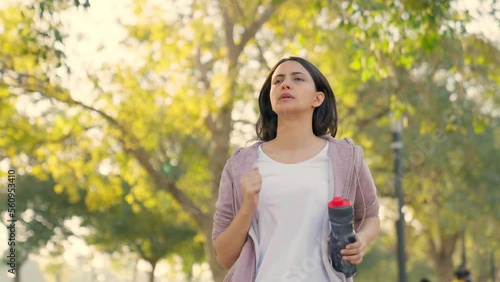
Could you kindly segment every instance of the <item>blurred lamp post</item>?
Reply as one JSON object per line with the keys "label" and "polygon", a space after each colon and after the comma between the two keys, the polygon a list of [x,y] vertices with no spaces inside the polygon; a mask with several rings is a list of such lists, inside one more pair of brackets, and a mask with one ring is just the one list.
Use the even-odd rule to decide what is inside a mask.
{"label": "blurred lamp post", "polygon": [[490,259],[491,275],[492,281],[497,281],[495,280],[496,276],[496,273],[494,257],[494,252],[490,252]]}
{"label": "blurred lamp post", "polygon": [[462,236],[461,240],[462,246],[462,258],[461,267],[464,269],[466,269],[466,255],[465,238],[465,226],[463,226],[462,229]]}
{"label": "blurred lamp post", "polygon": [[399,216],[396,223],[397,237],[398,268],[399,282],[407,282],[406,271],[405,241],[404,232],[404,216],[403,209],[404,203],[402,187],[402,176],[403,172],[402,163],[402,149],[403,145],[402,140],[402,118],[400,117],[396,120],[393,112],[391,112],[391,126],[393,137],[393,142],[391,143],[391,147],[394,151],[395,159],[394,165],[395,193],[398,199],[398,206]]}

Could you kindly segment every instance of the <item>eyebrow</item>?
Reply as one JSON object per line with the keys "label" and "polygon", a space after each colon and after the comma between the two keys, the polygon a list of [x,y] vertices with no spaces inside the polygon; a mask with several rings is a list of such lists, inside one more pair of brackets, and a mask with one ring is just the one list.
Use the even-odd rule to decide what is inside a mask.
{"label": "eyebrow", "polygon": [[[297,74],[305,75],[304,73],[300,72],[292,72],[291,75],[299,75]],[[283,77],[286,75],[284,74],[278,74],[274,76],[274,78],[279,77]]]}

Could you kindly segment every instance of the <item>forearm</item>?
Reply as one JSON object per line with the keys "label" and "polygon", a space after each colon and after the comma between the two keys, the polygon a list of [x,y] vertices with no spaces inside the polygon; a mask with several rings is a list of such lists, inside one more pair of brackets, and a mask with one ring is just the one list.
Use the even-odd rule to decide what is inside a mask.
{"label": "forearm", "polygon": [[[343,259],[348,261],[353,264],[357,265],[360,264],[365,254],[365,249],[376,237],[379,231],[380,225],[380,221],[378,217],[370,217],[365,219],[363,224],[356,234],[356,242],[347,245],[345,249],[341,250],[341,252]],[[356,227],[360,226],[358,220],[355,224]]]}
{"label": "forearm", "polygon": [[247,237],[248,231],[252,222],[253,212],[247,210],[242,208],[237,214],[227,229],[220,234],[214,241],[214,247],[216,254],[217,261],[223,268],[228,269],[232,267],[232,266],[239,256]]}
{"label": "forearm", "polygon": [[357,237],[361,239],[365,244],[367,246],[375,239],[379,232],[380,226],[380,221],[378,217],[370,217],[365,219],[361,228],[357,233]]}

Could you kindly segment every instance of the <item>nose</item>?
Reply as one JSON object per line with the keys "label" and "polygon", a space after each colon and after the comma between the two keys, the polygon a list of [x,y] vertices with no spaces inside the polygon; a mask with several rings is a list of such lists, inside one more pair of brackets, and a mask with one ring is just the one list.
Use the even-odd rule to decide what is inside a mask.
{"label": "nose", "polygon": [[284,89],[290,89],[290,85],[288,79],[285,78],[281,84],[281,88]]}

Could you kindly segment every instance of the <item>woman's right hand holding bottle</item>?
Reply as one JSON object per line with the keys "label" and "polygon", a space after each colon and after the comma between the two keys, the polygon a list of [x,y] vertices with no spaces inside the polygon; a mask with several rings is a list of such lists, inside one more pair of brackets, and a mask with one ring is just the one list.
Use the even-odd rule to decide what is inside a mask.
{"label": "woman's right hand holding bottle", "polygon": [[262,178],[259,171],[258,167],[254,167],[251,171],[243,175],[240,180],[242,188],[242,199],[243,197],[242,209],[253,214],[257,208],[259,199],[259,194],[261,190],[262,184]]}

